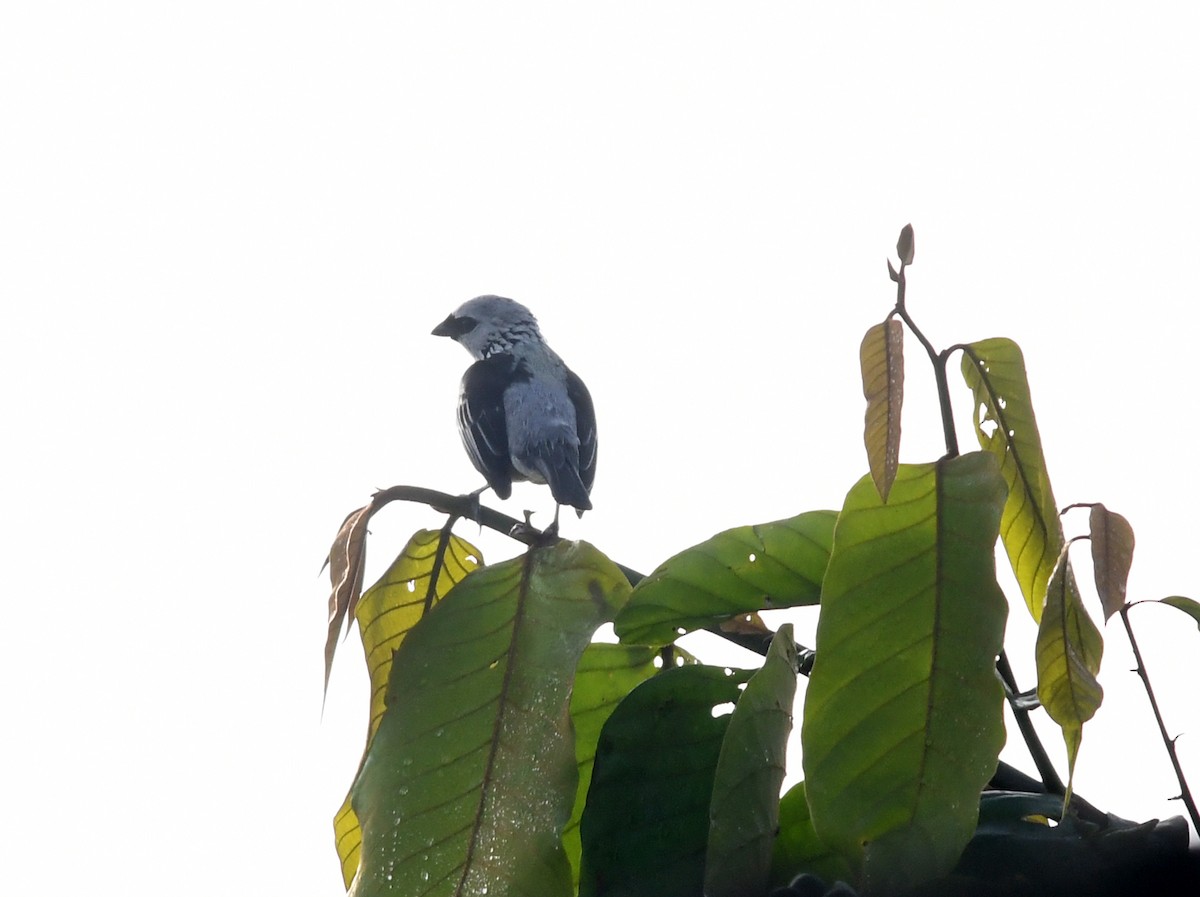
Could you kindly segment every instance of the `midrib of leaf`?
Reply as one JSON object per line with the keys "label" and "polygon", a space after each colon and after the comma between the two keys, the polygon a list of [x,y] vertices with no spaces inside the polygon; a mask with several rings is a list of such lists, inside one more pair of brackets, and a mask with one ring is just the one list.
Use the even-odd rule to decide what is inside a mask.
{"label": "midrib of leaf", "polygon": [[525,554],[517,600],[513,616],[512,633],[506,666],[500,688],[498,706],[482,780],[482,785],[461,875],[455,894],[462,895],[471,870],[490,790],[493,784],[495,765],[508,704],[507,698],[516,661],[520,634],[524,619],[535,549],[530,548]]}

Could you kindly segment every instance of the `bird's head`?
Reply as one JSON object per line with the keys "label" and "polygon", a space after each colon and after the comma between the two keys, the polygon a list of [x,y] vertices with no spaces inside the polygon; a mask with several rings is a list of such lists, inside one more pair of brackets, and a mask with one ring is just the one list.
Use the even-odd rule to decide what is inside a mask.
{"label": "bird's head", "polygon": [[526,307],[511,299],[492,295],[485,295],[467,301],[452,313],[432,331],[433,335],[450,337],[460,343],[478,360],[501,352],[509,351],[522,342],[542,340],[535,317]]}

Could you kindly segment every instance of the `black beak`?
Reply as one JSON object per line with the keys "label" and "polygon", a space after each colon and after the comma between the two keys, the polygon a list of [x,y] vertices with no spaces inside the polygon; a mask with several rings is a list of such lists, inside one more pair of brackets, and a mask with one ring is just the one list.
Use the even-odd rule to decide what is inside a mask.
{"label": "black beak", "polygon": [[455,339],[473,330],[478,322],[469,316],[457,317],[452,313],[441,323],[432,330],[432,335],[449,337]]}

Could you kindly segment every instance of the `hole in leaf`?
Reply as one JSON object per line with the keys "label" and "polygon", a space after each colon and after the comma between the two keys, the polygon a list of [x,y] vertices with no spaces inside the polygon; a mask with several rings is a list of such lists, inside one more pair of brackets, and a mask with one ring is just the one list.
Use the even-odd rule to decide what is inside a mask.
{"label": "hole in leaf", "polygon": [[748,556],[748,560],[751,564],[752,563],[756,562],[757,559],[756,554],[752,553],[751,552]]}
{"label": "hole in leaf", "polygon": [[735,708],[735,704],[732,702],[727,702],[713,706],[711,713],[713,718],[718,718],[732,713]]}

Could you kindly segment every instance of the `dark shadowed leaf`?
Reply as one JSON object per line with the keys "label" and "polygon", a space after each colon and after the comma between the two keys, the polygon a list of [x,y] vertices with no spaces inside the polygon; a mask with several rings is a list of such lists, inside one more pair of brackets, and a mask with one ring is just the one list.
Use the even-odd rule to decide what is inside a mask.
{"label": "dark shadowed leaf", "polygon": [[578,886],[581,849],[579,825],[589,788],[597,745],[603,725],[623,698],[644,681],[656,673],[657,650],[647,646],[598,643],[588,645],[577,668],[570,707],[575,733],[575,752],[579,778],[573,815],[564,830],[563,844],[572,867],[574,884]]}
{"label": "dark shadowed leaf", "polygon": [[767,609],[816,604],[829,553],[836,514],[832,511],[811,511],[786,520],[728,530],[671,558],[639,583],[615,624],[616,632],[623,642],[662,645],[673,641],[682,632],[707,627],[739,614]]}
{"label": "dark shadowed leaf", "polygon": [[735,703],[752,671],[732,671],[703,666],[687,666],[662,672],[639,686],[618,706],[604,726],[598,746],[591,788],[581,824],[583,855],[579,894],[583,897],[660,897],[664,895],[696,895],[701,894],[714,774],[731,714],[713,710]]}
{"label": "dark shadowed leaf", "polygon": [[1083,606],[1080,594],[1070,569],[1068,553],[1064,547],[1048,585],[1045,608],[1039,626],[1035,648],[1038,677],[1038,697],[1050,716],[1062,729],[1067,749],[1069,772],[1071,777],[1081,741],[1082,725],[1093,716],[1102,701],[1103,692],[1096,678],[1100,667],[1103,645],[1100,633]]}
{"label": "dark shadowed leaf", "polygon": [[981,447],[997,456],[1008,491],[1000,534],[1018,583],[1034,620],[1040,620],[1048,582],[1063,544],[1061,525],[1046,467],[1020,348],[1009,339],[995,338],[966,345],[960,369],[975,398],[974,424]]}
{"label": "dark shadowed leaf", "polygon": [[898,239],[897,248],[898,257],[902,264],[907,265],[912,264],[914,258],[915,246],[915,241],[913,228],[911,224],[906,224],[902,230]]}
{"label": "dark shadowed leaf", "polygon": [[824,844],[813,829],[804,783],[800,782],[791,788],[781,799],[779,809],[779,833],[773,848],[769,885],[773,887],[785,885],[799,873],[810,873],[830,882],[839,880],[850,881],[854,879],[854,871],[847,861]]}
{"label": "dark shadowed leaf", "polygon": [[889,259],[888,258],[887,265],[890,279],[894,282],[899,282],[899,275]]}
{"label": "dark shadowed leaf", "polygon": [[[448,532],[421,530],[414,534],[386,572],[362,597],[355,614],[361,636],[371,687],[370,713],[364,758],[369,748],[384,711],[384,701],[394,653],[409,632],[432,606],[482,562],[481,554],[475,547]],[[351,806],[351,794],[347,795],[334,820],[335,838],[345,884],[349,886],[358,868],[361,843],[361,829]],[[438,572],[436,583],[431,578],[436,568]]]}
{"label": "dark shadowed leaf", "polygon": [[576,793],[576,763],[569,710],[571,684],[578,661],[596,628],[611,617],[628,595],[628,581],[613,563],[586,543],[561,542],[504,563],[480,569],[460,583],[411,630],[395,654],[388,686],[385,712],[352,792],[352,803],[363,829],[362,859],[354,889],[356,897],[417,894],[426,895],[497,894],[554,897],[572,892],[570,868],[560,842]]}
{"label": "dark shadowed leaf", "polygon": [[1159,600],[1160,603],[1173,607],[1190,615],[1200,629],[1200,603],[1193,599],[1182,596],[1171,596]]}
{"label": "dark shadowed leaf", "polygon": [[1090,538],[1094,569],[1095,584],[1101,601],[1106,621],[1123,607],[1126,601],[1126,587],[1131,566],[1135,542],[1132,527],[1122,515],[1107,510],[1103,504],[1094,504],[1090,512]]}
{"label": "dark shadowed leaf", "polygon": [[884,506],[870,478],[865,476],[848,495],[838,523],[823,592],[815,661],[806,694],[802,735],[805,779],[814,828],[821,840],[861,869],[868,892],[888,895],[949,872],[975,828],[979,794],[993,772],[1004,740],[1003,692],[995,672],[995,658],[1001,648],[1007,605],[995,579],[995,545],[1006,491],[994,457],[980,452],[924,465],[900,465],[890,500]]}
{"label": "dark shadowed leaf", "polygon": [[860,347],[860,360],[864,396],[867,401],[865,417],[864,440],[872,476],[882,499],[886,502],[896,471],[901,433],[901,415],[903,400],[903,328],[901,322],[894,318],[868,329]]}
{"label": "dark shadowed leaf", "polygon": [[741,897],[766,891],[773,845],[777,829],[780,791],[785,774],[787,742],[792,729],[792,707],[796,689],[796,649],[790,623],[784,623],[775,634],[761,669],[751,677],[735,707],[722,745],[713,784],[704,888],[705,897]]}

